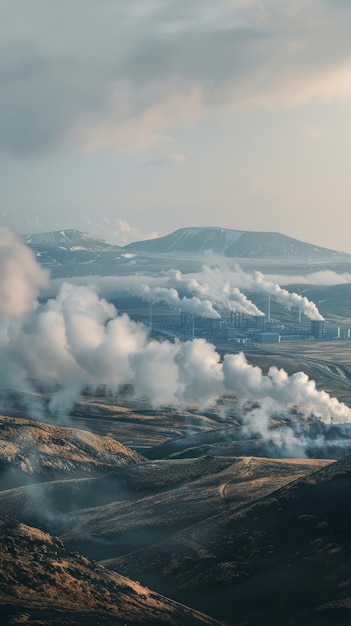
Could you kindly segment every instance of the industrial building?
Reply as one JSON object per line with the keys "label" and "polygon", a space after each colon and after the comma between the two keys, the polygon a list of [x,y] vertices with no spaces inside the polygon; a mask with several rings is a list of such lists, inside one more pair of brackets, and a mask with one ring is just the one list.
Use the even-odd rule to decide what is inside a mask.
{"label": "industrial building", "polygon": [[319,340],[325,339],[325,321],[323,320],[312,320],[311,323],[311,334],[313,335],[314,339]]}
{"label": "industrial building", "polygon": [[139,314],[133,318],[151,328],[153,333],[157,333],[171,339],[178,338],[184,341],[196,338],[204,338],[213,343],[229,342],[238,344],[271,343],[302,341],[338,341],[351,339],[351,329],[330,324],[324,320],[310,320],[305,317],[301,320],[301,311],[296,311],[296,318],[290,316],[290,322],[272,318],[268,309],[268,317],[262,314],[256,316],[247,314],[240,311],[221,311],[221,317],[215,318],[204,318],[191,313],[178,312],[165,304],[158,304],[145,307],[139,307]]}
{"label": "industrial building", "polygon": [[[298,341],[318,341],[351,339],[351,332],[350,328],[342,328],[327,324],[324,320],[307,320],[303,323],[296,323],[296,325],[284,325],[278,320],[268,320],[266,316],[254,316],[233,312],[225,314],[220,318],[205,318],[187,313],[181,313],[177,315],[173,310],[168,317],[165,310],[161,314],[153,317],[152,330],[169,337],[177,337],[182,340],[190,340],[194,338],[204,338],[214,343],[226,341],[238,344],[259,343],[274,343]],[[143,318],[138,319],[147,325],[150,325],[148,314]]]}

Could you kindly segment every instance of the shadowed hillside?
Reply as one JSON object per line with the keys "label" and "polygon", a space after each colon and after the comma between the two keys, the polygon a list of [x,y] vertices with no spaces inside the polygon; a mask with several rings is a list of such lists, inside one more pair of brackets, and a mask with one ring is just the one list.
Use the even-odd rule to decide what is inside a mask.
{"label": "shadowed hillside", "polygon": [[169,541],[115,560],[113,564],[120,571],[136,577],[146,584],[152,579],[153,587],[182,601],[187,601],[198,608],[238,626],[295,624],[324,626],[335,623],[344,626],[350,621],[351,580],[350,576],[351,542],[350,494],[351,490],[351,458],[349,457],[295,482],[249,506],[231,514],[222,513],[179,533]]}
{"label": "shadowed hillside", "polygon": [[9,514],[28,524],[37,526],[62,538],[69,549],[78,551],[97,560],[116,557],[170,538],[177,532],[221,512],[232,510],[257,499],[329,462],[310,460],[278,460],[247,458],[201,457],[193,460],[162,461],[122,466],[106,476],[93,479],[63,480],[31,485],[0,492],[0,509],[5,514]]}

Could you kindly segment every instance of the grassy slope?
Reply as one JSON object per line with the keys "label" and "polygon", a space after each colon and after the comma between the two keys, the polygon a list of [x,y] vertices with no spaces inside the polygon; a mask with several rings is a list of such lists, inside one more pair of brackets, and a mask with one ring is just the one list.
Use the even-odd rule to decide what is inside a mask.
{"label": "grassy slope", "polygon": [[0,489],[36,482],[40,480],[48,480],[59,476],[86,475],[108,470],[126,463],[138,463],[143,461],[142,457],[110,437],[102,437],[83,430],[53,426],[32,420],[0,416]]}
{"label": "grassy slope", "polygon": [[180,626],[214,624],[214,620],[159,596],[140,585],[90,562],[86,558],[66,551],[59,540],[36,529],[17,522],[10,518],[0,517],[0,616],[1,624],[39,624],[46,626],[57,624],[76,626],[108,625],[112,626],[133,625],[157,625],[176,624]]}
{"label": "grassy slope", "polygon": [[192,605],[238,626],[295,624],[323,626],[332,623],[346,626],[350,619],[351,580],[349,566],[351,555],[351,518],[350,514],[351,462],[349,458],[333,464],[308,477],[292,483],[246,508],[232,513],[222,513],[180,532],[169,541],[115,560],[114,567],[137,577],[145,583],[151,580],[154,587]]}

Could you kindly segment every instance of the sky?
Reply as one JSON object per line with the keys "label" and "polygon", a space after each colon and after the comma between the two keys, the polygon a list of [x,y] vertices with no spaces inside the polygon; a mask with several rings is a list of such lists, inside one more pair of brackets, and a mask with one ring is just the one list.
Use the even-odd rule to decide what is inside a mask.
{"label": "sky", "polygon": [[74,227],[119,244],[165,234],[185,226],[213,226],[243,230],[275,231],[330,248],[351,252],[349,228],[351,144],[351,1],[339,0],[143,0],[0,0],[0,223],[21,234]]}

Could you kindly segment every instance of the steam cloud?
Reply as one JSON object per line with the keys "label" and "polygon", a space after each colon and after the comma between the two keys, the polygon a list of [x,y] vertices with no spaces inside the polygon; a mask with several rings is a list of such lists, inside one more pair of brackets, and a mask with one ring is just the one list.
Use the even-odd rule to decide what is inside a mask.
{"label": "steam cloud", "polygon": [[236,266],[233,272],[224,271],[219,268],[211,268],[204,265],[203,270],[204,279],[209,286],[209,291],[221,289],[222,293],[231,293],[234,284],[236,288],[249,290],[270,295],[279,303],[288,308],[295,306],[299,308],[310,320],[324,320],[315,304],[307,298],[295,293],[282,288],[276,283],[266,280],[264,274],[259,271],[255,271],[251,274],[243,271],[240,266]]}
{"label": "steam cloud", "polygon": [[179,270],[171,270],[169,273],[168,285],[195,295],[198,299],[203,300],[207,298],[220,309],[224,309],[231,310],[235,309],[240,312],[256,316],[264,314],[239,290],[238,286],[232,286],[229,281],[223,281],[223,277],[219,273],[214,277],[209,268],[204,268],[206,273],[211,279],[207,282],[200,283],[195,278],[185,278]]}
{"label": "steam cloud", "polygon": [[0,228],[0,315],[7,317],[21,317],[30,310],[33,305],[33,300],[38,296],[40,289],[46,285],[48,281],[48,274],[38,264],[32,251],[19,240],[11,231],[6,228]]}
{"label": "steam cloud", "polygon": [[238,265],[233,272],[224,271],[220,268],[211,268],[204,265],[202,275],[204,281],[200,283],[195,278],[185,278],[179,270],[170,270],[168,284],[177,288],[196,295],[199,299],[208,298],[219,308],[232,310],[234,306],[238,311],[251,315],[264,315],[239,289],[243,289],[269,294],[278,302],[288,308],[296,306],[311,320],[323,320],[315,304],[305,297],[282,288],[276,283],[266,280],[262,272],[256,271],[251,274],[243,271]]}
{"label": "steam cloud", "polygon": [[223,362],[213,346],[202,339],[185,342],[161,342],[150,340],[144,326],[131,320],[126,314],[118,315],[116,308],[87,287],[75,287],[64,283],[57,297],[36,308],[20,323],[15,321],[2,336],[1,357],[8,365],[6,370],[11,379],[6,381],[9,385],[16,375],[16,380],[23,383],[33,377],[52,387],[51,411],[67,410],[86,386],[96,387],[103,383],[116,392],[122,384],[132,384],[136,397],[147,396],[153,405],[179,405],[189,402],[196,402],[203,406],[209,405],[225,394],[232,393],[242,402],[255,400],[260,402],[270,398],[277,408],[296,407],[307,416],[315,416],[326,422],[351,422],[351,411],[347,406],[323,391],[318,391],[314,383],[302,371],[289,377],[285,371],[272,366],[266,376],[260,368],[248,364],[244,355],[225,355]]}
{"label": "steam cloud", "polygon": [[213,307],[212,303],[208,299],[204,300],[194,296],[190,298],[185,297],[180,298],[176,289],[157,286],[141,285],[135,285],[134,289],[130,286],[129,290],[133,295],[137,295],[151,304],[152,303],[162,302],[167,303],[170,307],[180,311],[208,318],[220,318],[219,314]]}
{"label": "steam cloud", "polygon": [[[147,396],[154,406],[173,405],[195,402],[203,406],[212,404],[225,394],[233,394],[242,403],[256,401],[263,407],[269,402],[271,409],[283,411],[295,407],[306,416],[315,416],[326,422],[351,423],[351,409],[324,391],[318,391],[314,382],[302,371],[290,376],[282,369],[271,367],[265,376],[259,367],[250,365],[243,354],[225,355],[222,362],[213,345],[201,339],[185,342],[151,341],[144,326],[131,320],[126,314],[119,316],[116,308],[88,287],[63,284],[57,297],[34,307],[30,300],[46,277],[32,256],[25,255],[17,239],[12,236],[10,246],[2,246],[0,273],[2,285],[9,285],[13,276],[18,291],[14,305],[1,310],[13,316],[13,320],[3,320],[0,336],[0,359],[4,385],[28,384],[31,379],[39,380],[51,390],[51,410],[55,413],[69,409],[86,386],[96,387],[104,383],[114,392],[127,383],[132,385],[136,397]],[[17,279],[23,268],[23,258],[27,262],[30,280],[26,283]],[[195,283],[191,288],[204,297],[207,289]],[[259,272],[255,279],[259,283],[264,282]],[[20,311],[28,312],[19,319]],[[170,280],[179,279],[173,273]]]}
{"label": "steam cloud", "polygon": [[264,275],[259,271],[255,271],[249,280],[250,288],[262,293],[270,294],[277,302],[288,308],[295,306],[301,309],[302,312],[311,320],[322,320],[324,319],[318,310],[317,306],[307,298],[293,292],[290,292],[284,288],[282,288],[276,283],[265,280]]}

